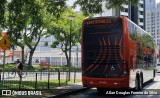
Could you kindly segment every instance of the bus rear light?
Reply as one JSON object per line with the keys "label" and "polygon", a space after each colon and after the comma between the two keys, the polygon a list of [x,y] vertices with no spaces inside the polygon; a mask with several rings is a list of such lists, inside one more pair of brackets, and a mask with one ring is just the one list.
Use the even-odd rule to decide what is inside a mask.
{"label": "bus rear light", "polygon": [[123,63],[126,64],[127,63],[125,59]]}
{"label": "bus rear light", "polygon": [[126,76],[128,74],[127,71],[124,71],[123,74],[124,75]]}
{"label": "bus rear light", "polygon": [[85,68],[83,64],[82,66],[82,76],[84,74],[85,70]]}
{"label": "bus rear light", "polygon": [[94,82],[92,81],[90,81],[89,84],[94,84]]}
{"label": "bus rear light", "polygon": [[126,76],[128,74],[127,71],[127,62],[125,60],[123,63],[123,76]]}

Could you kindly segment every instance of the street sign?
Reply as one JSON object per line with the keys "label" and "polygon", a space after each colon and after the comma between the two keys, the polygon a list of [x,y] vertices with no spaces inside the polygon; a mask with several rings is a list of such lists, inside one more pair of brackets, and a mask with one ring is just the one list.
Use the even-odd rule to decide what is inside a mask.
{"label": "street sign", "polygon": [[7,36],[4,36],[0,41],[0,47],[4,50],[5,50],[10,46],[10,42]]}

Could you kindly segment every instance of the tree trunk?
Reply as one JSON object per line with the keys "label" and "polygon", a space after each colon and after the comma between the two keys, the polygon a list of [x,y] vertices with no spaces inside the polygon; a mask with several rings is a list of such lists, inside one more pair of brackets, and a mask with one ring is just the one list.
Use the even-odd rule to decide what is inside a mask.
{"label": "tree trunk", "polygon": [[29,56],[29,59],[28,64],[29,68],[32,68],[32,58],[34,53],[34,49],[31,49]]}
{"label": "tree trunk", "polygon": [[22,51],[21,54],[22,52],[22,64],[25,64],[24,55],[24,47],[21,47]]}
{"label": "tree trunk", "polygon": [[14,46],[12,49],[12,62],[14,62]]}
{"label": "tree trunk", "polygon": [[70,64],[69,58],[66,50],[65,53],[65,54],[67,62],[67,66],[71,65]]}

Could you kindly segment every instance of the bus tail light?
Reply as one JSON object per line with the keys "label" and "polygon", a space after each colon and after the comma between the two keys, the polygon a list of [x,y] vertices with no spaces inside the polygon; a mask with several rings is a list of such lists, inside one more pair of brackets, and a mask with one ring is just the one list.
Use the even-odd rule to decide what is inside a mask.
{"label": "bus tail light", "polygon": [[84,74],[84,72],[85,68],[83,64],[82,65],[82,74]]}
{"label": "bus tail light", "polygon": [[124,61],[123,66],[123,76],[126,76],[128,74],[127,71],[127,63],[128,62]]}

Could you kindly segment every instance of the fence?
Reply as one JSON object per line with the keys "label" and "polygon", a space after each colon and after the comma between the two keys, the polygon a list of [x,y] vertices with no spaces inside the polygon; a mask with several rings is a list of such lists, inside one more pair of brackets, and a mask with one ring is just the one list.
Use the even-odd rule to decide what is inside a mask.
{"label": "fence", "polygon": [[44,71],[40,70],[42,71],[31,72],[27,72],[27,76],[24,78],[20,78],[18,74],[13,78],[9,77],[8,74],[10,72],[4,72],[4,80],[3,78],[3,74],[1,71],[0,76],[0,87],[1,87],[0,89],[4,89],[17,90],[26,90],[30,89],[35,90],[42,89],[40,90],[45,89],[51,89],[56,87],[59,86],[68,85],[66,84],[73,82],[71,83],[80,82],[81,80],[81,72],[77,72],[77,70],[76,70],[72,72],[71,73],[71,79],[69,82],[69,71],[61,71],[58,69],[54,71]]}

